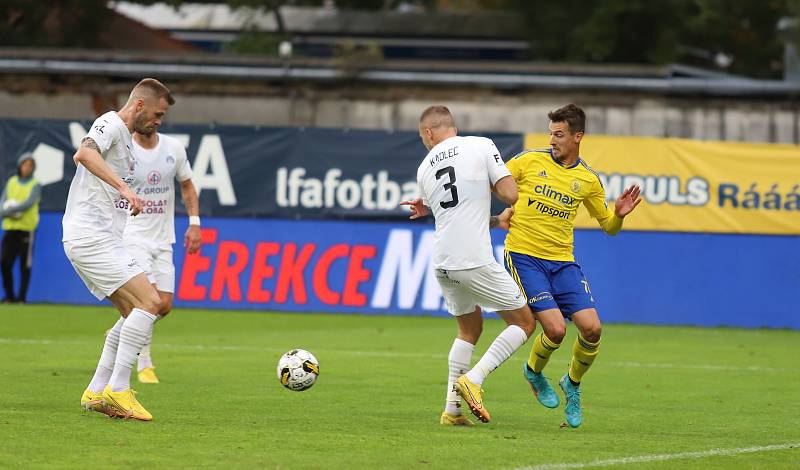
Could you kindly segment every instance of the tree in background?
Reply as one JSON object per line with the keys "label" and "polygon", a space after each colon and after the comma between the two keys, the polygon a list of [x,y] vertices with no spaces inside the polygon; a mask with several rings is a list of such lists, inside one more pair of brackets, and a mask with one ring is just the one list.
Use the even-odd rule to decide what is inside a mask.
{"label": "tree in background", "polygon": [[96,47],[94,43],[99,33],[103,31],[112,12],[108,9],[106,0],[1,0],[0,5],[0,46],[48,47]]}
{"label": "tree in background", "polygon": [[672,62],[686,62],[706,66],[714,66],[731,72],[756,77],[781,77],[783,42],[776,29],[779,20],[784,17],[797,15],[799,2],[795,0],[669,0],[657,2],[644,0],[608,0],[593,2],[577,0],[561,0],[556,8],[552,2],[543,0],[509,0],[506,6],[520,12],[526,19],[528,26],[526,33],[531,42],[534,60],[585,62],[665,64]]}
{"label": "tree in background", "polygon": [[[483,10],[513,10],[526,20],[523,34],[531,41],[532,61],[658,64],[683,62],[755,77],[778,78],[782,75],[784,40],[777,30],[778,21],[787,17],[797,18],[800,11],[800,0],[596,0],[562,0],[555,3],[549,0],[192,0],[191,3],[226,3],[235,8],[257,8],[275,15],[277,33],[266,34],[252,27],[245,30],[230,52],[250,52],[263,53],[276,48],[279,41],[287,37],[286,26],[280,10],[283,5],[314,6],[333,5],[338,8],[358,10],[468,12]],[[0,45],[35,47],[96,47],[96,39],[112,14],[104,0],[0,0]],[[173,7],[190,2],[181,0],[162,0]],[[128,0],[142,4],[155,4],[159,0]]]}

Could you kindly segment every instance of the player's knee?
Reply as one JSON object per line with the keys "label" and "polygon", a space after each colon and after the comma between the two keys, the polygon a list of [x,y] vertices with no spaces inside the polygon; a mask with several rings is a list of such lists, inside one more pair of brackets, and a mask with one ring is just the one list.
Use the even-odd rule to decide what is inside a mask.
{"label": "player's knee", "polygon": [[595,323],[589,327],[582,330],[581,335],[584,339],[590,342],[594,343],[599,341],[601,337],[601,332],[602,328],[600,323]]}
{"label": "player's knee", "polygon": [[566,325],[562,324],[549,325],[545,326],[543,323],[543,331],[547,338],[553,342],[557,343],[561,343],[566,334]]}

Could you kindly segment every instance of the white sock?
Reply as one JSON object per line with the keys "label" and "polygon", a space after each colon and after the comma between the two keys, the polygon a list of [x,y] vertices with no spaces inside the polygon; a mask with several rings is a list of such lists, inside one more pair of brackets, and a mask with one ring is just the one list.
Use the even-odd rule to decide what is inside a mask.
{"label": "white sock", "polygon": [[120,333],[119,345],[113,370],[110,381],[111,390],[115,392],[126,390],[130,388],[130,376],[132,367],[139,353],[145,344],[149,343],[152,334],[153,326],[157,316],[135,307],[125,320]]}
{"label": "white sock", "polygon": [[88,389],[95,393],[101,393],[109,381],[113,370],[119,342],[120,332],[125,319],[121,317],[108,332],[105,339],[104,345],[96,371],[88,387]]}
{"label": "white sock", "polygon": [[473,369],[469,371],[466,375],[469,380],[477,385],[481,385],[486,377],[490,373],[498,367],[526,342],[528,338],[523,329],[515,325],[510,325],[500,333]]}
{"label": "white sock", "polygon": [[452,415],[461,415],[460,398],[454,388],[455,381],[469,369],[470,364],[475,345],[463,340],[456,338],[453,343],[448,358],[449,371],[446,397],[445,412]]}
{"label": "white sock", "polygon": [[150,368],[154,367],[152,361],[150,354],[150,346],[152,335],[150,340],[142,349],[138,357],[138,362],[137,371],[139,372],[146,368]]}

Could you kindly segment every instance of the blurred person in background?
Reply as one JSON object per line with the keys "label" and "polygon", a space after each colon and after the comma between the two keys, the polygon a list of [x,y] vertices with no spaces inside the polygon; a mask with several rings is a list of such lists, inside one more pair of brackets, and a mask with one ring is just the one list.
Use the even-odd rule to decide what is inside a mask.
{"label": "blurred person in background", "polygon": [[[0,262],[5,293],[4,303],[17,302],[25,303],[31,273],[34,233],[39,221],[39,203],[41,196],[41,185],[33,176],[35,168],[35,161],[31,153],[27,152],[21,155],[17,162],[17,174],[8,179],[0,199],[0,215],[4,234],[2,242],[2,254]],[[14,294],[13,266],[18,258],[20,262],[21,280],[18,296]]]}

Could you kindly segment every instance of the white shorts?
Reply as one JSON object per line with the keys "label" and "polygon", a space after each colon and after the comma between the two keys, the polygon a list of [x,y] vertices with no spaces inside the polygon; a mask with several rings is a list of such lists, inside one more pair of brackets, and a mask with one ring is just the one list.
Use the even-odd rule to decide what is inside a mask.
{"label": "white shorts", "polygon": [[490,310],[499,311],[515,310],[524,306],[528,302],[519,287],[505,269],[497,263],[493,263],[472,269],[456,270],[450,270],[436,269],[435,272],[450,314],[457,316],[472,313],[477,305]]}
{"label": "white shorts", "polygon": [[128,253],[122,245],[122,241],[110,238],[72,240],[63,242],[65,253],[81,279],[93,295],[101,300],[111,295],[132,278],[143,273],[135,258]]}
{"label": "white shorts", "polygon": [[169,293],[174,293],[175,287],[175,267],[173,263],[173,250],[171,244],[164,244],[130,243],[125,245],[128,250],[134,257],[147,276],[151,284],[155,284],[158,291]]}

